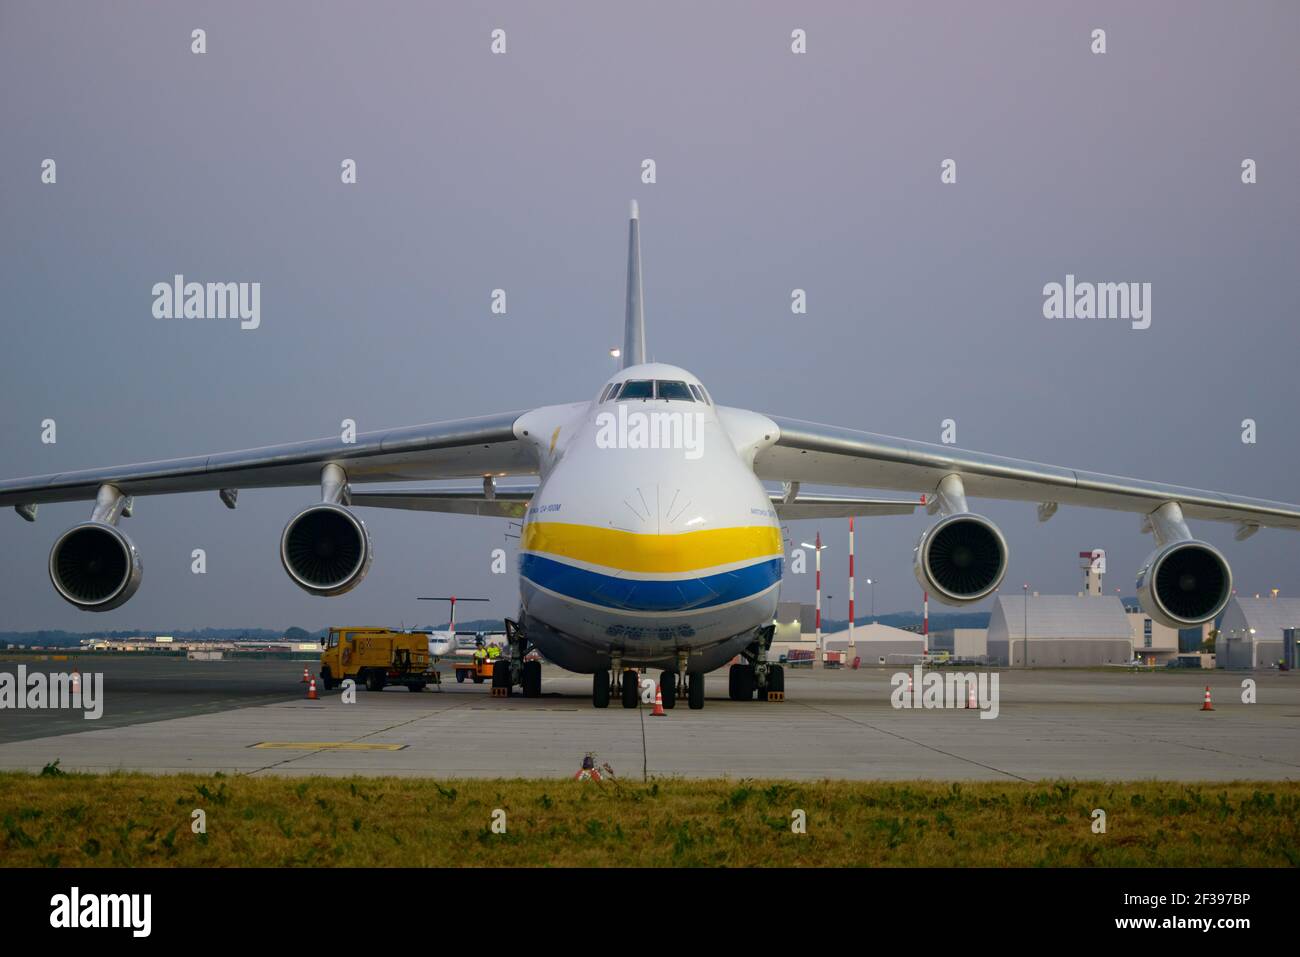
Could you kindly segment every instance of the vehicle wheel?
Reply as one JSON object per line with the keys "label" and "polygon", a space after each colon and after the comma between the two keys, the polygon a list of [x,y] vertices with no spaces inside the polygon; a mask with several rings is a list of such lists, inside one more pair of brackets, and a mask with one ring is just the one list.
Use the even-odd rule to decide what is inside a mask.
{"label": "vehicle wheel", "polygon": [[625,709],[633,709],[638,706],[640,694],[639,682],[640,678],[639,672],[630,669],[623,671],[622,690],[622,704]]}
{"label": "vehicle wheel", "polygon": [[479,684],[483,683],[485,679],[482,675],[475,673],[473,676],[474,683]]}
{"label": "vehicle wheel", "polygon": [[704,695],[705,675],[701,673],[693,673],[688,675],[688,693],[689,709],[694,710],[702,709],[704,705]]}
{"label": "vehicle wheel", "polygon": [[673,709],[675,705],[677,686],[677,676],[675,671],[664,671],[661,676],[660,689],[664,710]]}
{"label": "vehicle wheel", "polygon": [[536,698],[541,696],[541,663],[537,661],[526,661],[523,666],[522,684],[524,696],[528,698]]}
{"label": "vehicle wheel", "polygon": [[784,669],[781,665],[769,666],[769,678],[768,691],[784,693]]}
{"label": "vehicle wheel", "polygon": [[465,671],[458,669],[455,671],[457,683],[464,683],[466,676]]}
{"label": "vehicle wheel", "polygon": [[755,671],[752,665],[745,664],[737,666],[738,670],[737,685],[737,700],[744,701],[749,701],[754,699],[756,685],[757,683]]}
{"label": "vehicle wheel", "polygon": [[610,691],[610,678],[608,670],[601,669],[596,671],[593,676],[593,706],[597,708],[605,708],[609,705]]}
{"label": "vehicle wheel", "polygon": [[425,687],[425,683],[421,682],[418,682],[407,685],[409,691],[414,692],[422,692]]}
{"label": "vehicle wheel", "polygon": [[492,686],[495,688],[505,688],[507,692],[507,696],[511,695],[512,686],[509,661],[498,661],[493,665],[492,680]]}
{"label": "vehicle wheel", "polygon": [[328,691],[333,689],[335,685],[332,678],[331,679],[329,668],[324,668],[321,672],[320,676],[321,684],[324,690]]}
{"label": "vehicle wheel", "polygon": [[366,676],[365,684],[368,691],[379,692],[383,690],[385,683],[385,678],[381,673],[374,671],[369,671]]}
{"label": "vehicle wheel", "polygon": [[740,664],[729,667],[729,699],[736,701],[745,701],[753,699],[756,685],[756,676],[752,665],[745,664]]}

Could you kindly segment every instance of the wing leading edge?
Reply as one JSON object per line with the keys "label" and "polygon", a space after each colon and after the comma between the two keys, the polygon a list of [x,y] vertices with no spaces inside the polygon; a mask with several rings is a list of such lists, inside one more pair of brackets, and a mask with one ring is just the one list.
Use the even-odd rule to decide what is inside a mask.
{"label": "wing leading edge", "polygon": [[755,454],[754,472],[763,480],[922,492],[933,491],[947,475],[959,475],[970,497],[1039,502],[1041,517],[1050,517],[1057,503],[1149,514],[1169,503],[1178,503],[1187,518],[1238,523],[1238,537],[1246,537],[1261,526],[1300,530],[1300,506],[1066,468],[786,418],[770,416],[779,433],[773,443]]}
{"label": "wing leading edge", "polygon": [[358,434],[353,442],[329,438],[240,451],[0,481],[0,506],[15,506],[25,518],[33,518],[35,504],[95,500],[100,487],[108,484],[127,496],[264,487],[319,485],[324,465],[335,464],[343,469],[349,481],[380,482],[476,477],[488,474],[535,475],[538,465],[533,447],[517,438],[514,425],[524,413],[516,412]]}

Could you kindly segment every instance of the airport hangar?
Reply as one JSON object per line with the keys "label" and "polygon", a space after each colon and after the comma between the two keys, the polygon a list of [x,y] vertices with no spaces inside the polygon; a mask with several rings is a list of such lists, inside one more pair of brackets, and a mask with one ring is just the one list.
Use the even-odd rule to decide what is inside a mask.
{"label": "airport hangar", "polygon": [[[1290,629],[1300,630],[1300,598],[1258,597],[1233,597],[1225,609],[1216,642],[1216,666],[1225,669],[1253,669],[1273,667],[1284,657],[1284,632]],[[1296,660],[1294,644],[1292,654],[1293,667]],[[1299,636],[1293,632],[1291,639],[1293,644]]]}

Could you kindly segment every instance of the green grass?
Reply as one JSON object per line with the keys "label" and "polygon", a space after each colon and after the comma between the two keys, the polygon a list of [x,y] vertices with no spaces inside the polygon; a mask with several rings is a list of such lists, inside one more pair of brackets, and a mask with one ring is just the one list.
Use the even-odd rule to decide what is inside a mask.
{"label": "green grass", "polygon": [[[688,781],[578,783],[568,780],[450,780],[379,778],[279,778],[63,774],[55,767],[43,775],[0,773],[0,862],[7,866],[602,866],[1300,866],[1300,783],[1167,784],[1163,783],[1011,783]],[[807,834],[791,833],[792,810],[806,812]],[[1106,810],[1107,834],[1092,833],[1094,808]],[[206,835],[191,832],[193,810],[206,811]],[[492,832],[495,809],[506,811],[506,834]]]}

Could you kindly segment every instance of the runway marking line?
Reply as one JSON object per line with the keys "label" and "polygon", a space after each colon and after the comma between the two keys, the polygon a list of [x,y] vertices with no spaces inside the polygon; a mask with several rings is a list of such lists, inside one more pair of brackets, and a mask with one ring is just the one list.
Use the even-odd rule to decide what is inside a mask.
{"label": "runway marking line", "polygon": [[404,744],[394,744],[347,742],[262,742],[249,746],[254,749],[274,749],[312,751],[321,750],[361,751],[395,751],[404,749],[408,746]]}

